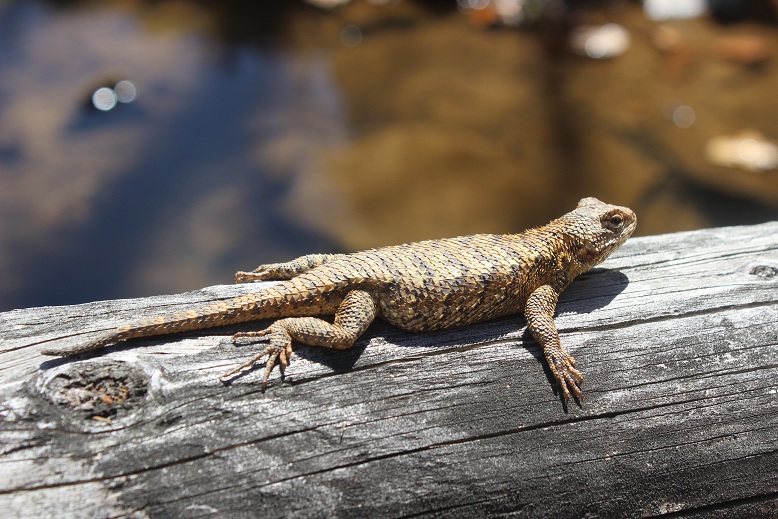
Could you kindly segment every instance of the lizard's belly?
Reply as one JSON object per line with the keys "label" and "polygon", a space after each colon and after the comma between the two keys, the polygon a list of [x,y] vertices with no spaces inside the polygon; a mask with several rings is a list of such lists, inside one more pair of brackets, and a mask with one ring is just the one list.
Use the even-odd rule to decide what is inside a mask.
{"label": "lizard's belly", "polygon": [[512,282],[507,280],[492,280],[474,283],[471,279],[454,279],[424,283],[398,283],[386,288],[378,299],[382,318],[391,324],[405,330],[419,332],[466,325],[521,312],[525,298],[515,290]]}

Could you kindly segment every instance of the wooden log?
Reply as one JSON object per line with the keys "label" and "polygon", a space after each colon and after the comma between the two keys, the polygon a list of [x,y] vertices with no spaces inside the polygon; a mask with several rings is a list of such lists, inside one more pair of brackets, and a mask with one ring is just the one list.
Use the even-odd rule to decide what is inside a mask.
{"label": "wooden log", "polygon": [[601,267],[577,279],[559,300],[557,323],[564,342],[585,375],[584,402],[565,407],[522,318],[514,317],[442,332],[411,335],[379,322],[349,351],[332,351],[300,346],[283,383],[275,373],[267,392],[260,393],[256,370],[225,386],[216,377],[255,351],[254,345],[232,346],[231,333],[255,326],[231,327],[131,342],[109,348],[104,354],[61,360],[39,356],[43,347],[63,346],[128,320],[226,298],[256,289],[256,285],[217,286],[179,295],[16,310],[0,314],[0,508],[3,517],[392,517],[421,515],[455,517],[513,515],[546,517],[675,515],[717,517],[767,516],[778,512],[778,221],[757,226],[724,228],[632,239]]}

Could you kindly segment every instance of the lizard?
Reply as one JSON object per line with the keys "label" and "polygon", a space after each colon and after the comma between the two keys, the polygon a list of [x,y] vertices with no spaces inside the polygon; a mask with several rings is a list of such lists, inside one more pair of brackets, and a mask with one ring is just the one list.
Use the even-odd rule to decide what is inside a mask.
{"label": "lizard", "polygon": [[[581,199],[575,209],[545,225],[515,234],[480,234],[376,248],[350,254],[310,254],[287,262],[262,265],[251,271],[235,273],[235,281],[240,283],[274,279],[282,281],[235,298],[129,323],[74,346],[41,351],[44,355],[68,356],[89,352],[127,339],[175,333],[257,320],[276,319],[264,330],[234,333],[233,344],[244,338],[267,341],[267,346],[244,363],[219,378],[225,381],[262,363],[261,388],[265,391],[270,375],[277,364],[283,378],[293,351],[293,342],[336,349],[349,349],[377,317],[408,332],[422,332],[461,326],[523,312],[531,334],[541,346],[550,369],[567,402],[573,393],[581,402],[583,377],[574,359],[562,345],[553,318],[560,293],[579,275],[603,261],[633,234],[637,221],[635,213],[627,207],[610,205],[591,197]],[[335,315],[332,322],[320,318],[324,315]]]}

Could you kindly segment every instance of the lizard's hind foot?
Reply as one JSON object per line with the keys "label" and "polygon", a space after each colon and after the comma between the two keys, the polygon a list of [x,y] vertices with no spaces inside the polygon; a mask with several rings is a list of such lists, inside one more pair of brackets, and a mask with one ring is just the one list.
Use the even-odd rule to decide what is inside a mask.
{"label": "lizard's hind foot", "polygon": [[233,335],[233,344],[242,338],[251,338],[270,341],[262,352],[253,357],[233,370],[219,377],[220,381],[225,382],[234,376],[259,364],[265,358],[265,366],[262,372],[261,383],[261,388],[264,393],[269,377],[277,362],[282,375],[290,361],[292,351],[292,340],[288,333],[282,329],[275,329],[271,327],[261,331],[255,332],[239,332]]}

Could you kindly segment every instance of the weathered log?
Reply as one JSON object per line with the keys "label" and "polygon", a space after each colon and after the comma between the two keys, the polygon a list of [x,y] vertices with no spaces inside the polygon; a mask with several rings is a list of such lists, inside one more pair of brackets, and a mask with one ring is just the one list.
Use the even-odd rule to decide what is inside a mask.
{"label": "weathered log", "polygon": [[255,291],[256,285],[224,285],[178,295],[17,310],[0,314],[0,508],[3,517],[284,517],[391,517],[425,515],[456,517],[509,514],[532,516],[620,516],[669,515],[729,517],[778,513],[778,222],[754,226],[712,229],[629,240],[607,263],[575,281],[559,301],[557,323],[565,343],[585,375],[584,402],[565,407],[522,318],[514,317],[442,332],[411,335],[379,322],[349,351],[332,351],[300,346],[283,382],[275,373],[266,393],[260,393],[256,369],[226,386],[216,378],[255,351],[254,345],[233,346],[230,334],[255,326],[233,327],[129,342],[106,349],[105,354],[52,360],[38,353],[46,347],[65,345],[133,319]]}

